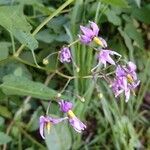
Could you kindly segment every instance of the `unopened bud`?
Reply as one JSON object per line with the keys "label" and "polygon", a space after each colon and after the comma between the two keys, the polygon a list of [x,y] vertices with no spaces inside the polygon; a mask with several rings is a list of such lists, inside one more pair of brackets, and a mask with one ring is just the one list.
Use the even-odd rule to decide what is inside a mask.
{"label": "unopened bud", "polygon": [[43,64],[45,65],[49,64],[49,63],[48,59],[43,59]]}
{"label": "unopened bud", "polygon": [[81,70],[80,69],[78,66],[76,69],[77,73]]}
{"label": "unopened bud", "polygon": [[16,52],[14,55],[14,57],[18,57],[20,55]]}
{"label": "unopened bud", "polygon": [[57,96],[58,98],[61,97],[61,93],[58,93]]}
{"label": "unopened bud", "polygon": [[101,93],[99,93],[98,96],[100,99],[103,98],[103,94]]}
{"label": "unopened bud", "polygon": [[82,97],[79,99],[83,102],[85,102],[85,98],[83,97]]}

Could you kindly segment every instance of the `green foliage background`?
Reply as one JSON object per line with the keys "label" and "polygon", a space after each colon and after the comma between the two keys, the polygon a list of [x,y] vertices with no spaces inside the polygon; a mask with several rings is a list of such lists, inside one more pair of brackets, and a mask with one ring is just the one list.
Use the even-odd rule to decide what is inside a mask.
{"label": "green foliage background", "polygon": [[[4,150],[8,149],[31,150],[37,149],[62,150],[77,149],[94,150],[104,149],[119,150],[150,149],[150,134],[149,121],[150,117],[149,113],[150,107],[150,74],[149,70],[150,66],[150,47],[149,43],[150,37],[149,29],[150,19],[150,4],[145,0],[49,0],[0,0],[0,149]],[[77,72],[73,65],[60,64],[55,56],[49,58],[49,64],[45,66],[42,64],[44,58],[50,53],[57,52],[65,44],[69,44],[78,38],[79,30],[79,25],[85,25],[90,21],[94,21],[99,25],[101,34],[107,41],[110,48],[122,54],[127,60],[131,60],[137,64],[138,70],[138,75],[142,83],[136,91],[136,96],[131,97],[128,103],[124,103],[124,97],[120,97],[119,101],[115,99],[109,86],[102,80],[96,80],[99,86],[97,93],[95,82],[91,79],[76,78],[71,80],[67,88],[63,93],[61,98],[68,99],[75,104],[74,111],[78,117],[87,124],[87,130],[82,134],[77,133],[65,122],[51,128],[51,133],[47,135],[45,141],[41,139],[38,129],[38,120],[39,116],[45,114],[49,100],[55,101],[57,95],[63,88],[67,81],[66,75],[70,77],[73,76],[82,77],[90,74],[91,69],[95,63],[95,57],[90,47],[78,43],[70,47],[75,61],[80,68],[80,72]],[[49,114],[59,116],[63,116],[63,114],[59,113],[57,105],[54,101],[51,105]],[[40,65],[40,69],[36,62]]]}

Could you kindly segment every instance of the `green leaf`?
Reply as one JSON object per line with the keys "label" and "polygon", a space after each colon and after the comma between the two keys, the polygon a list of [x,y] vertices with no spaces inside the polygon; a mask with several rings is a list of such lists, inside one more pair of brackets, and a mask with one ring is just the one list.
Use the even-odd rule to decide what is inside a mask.
{"label": "green leaf", "polygon": [[11,137],[2,132],[0,132],[0,145],[5,144],[11,141],[12,140]]}
{"label": "green leaf", "polygon": [[118,120],[117,120],[113,126],[112,131],[113,129],[113,133],[114,139],[113,137],[114,142],[123,147],[126,149],[130,149],[132,150],[137,148],[138,149],[139,149],[141,145],[139,139],[138,141],[138,136],[133,126],[131,121],[125,116],[123,116]]}
{"label": "green leaf", "polygon": [[141,0],[134,0],[138,7],[140,8],[141,2]]}
{"label": "green leaf", "polygon": [[137,31],[136,27],[132,24],[130,23],[126,24],[126,25],[124,30],[129,37],[135,41],[137,45],[141,48],[144,48],[144,43],[141,33]]}
{"label": "green leaf", "polygon": [[7,118],[11,118],[12,116],[11,112],[9,111],[7,107],[3,106],[0,105],[0,115],[3,116]]}
{"label": "green leaf", "polygon": [[0,65],[0,82],[2,81],[3,77],[9,74],[15,74],[13,75],[23,76],[30,79],[32,78],[31,74],[28,70],[24,64],[21,64],[17,62],[14,62],[14,60],[11,60],[7,62]]}
{"label": "green leaf", "polygon": [[34,49],[38,48],[38,43],[36,39],[30,34],[32,33],[26,32],[21,31],[23,30],[14,29],[13,32],[14,36],[21,42],[19,43],[26,45],[30,50],[34,50]]}
{"label": "green leaf", "polygon": [[141,8],[132,8],[132,13],[133,17],[134,17],[140,21],[148,24],[150,23],[150,14],[149,16],[150,12],[150,4],[148,5],[147,5]]}
{"label": "green leaf", "polygon": [[117,26],[121,25],[121,20],[119,16],[115,13],[115,11],[108,9],[107,10],[105,13],[109,22],[113,23],[115,25],[119,25]]}
{"label": "green leaf", "polygon": [[0,98],[1,102],[3,100],[5,100],[6,96],[2,91],[0,88]]}
{"label": "green leaf", "polygon": [[3,126],[4,122],[5,121],[3,117],[0,116],[0,126]]}
{"label": "green leaf", "polygon": [[27,125],[26,127],[28,130],[29,131],[34,131],[38,129],[39,125],[38,126],[39,118],[39,117],[42,112],[42,107],[41,106],[37,108],[32,115],[31,114],[30,120]]}
{"label": "green leaf", "polygon": [[7,30],[12,33],[13,36],[16,37],[17,40],[23,44],[25,44],[29,49],[33,50],[37,48],[38,47],[38,43],[36,39],[32,36],[30,32],[32,28],[31,26],[26,20],[25,16],[23,14],[23,7],[19,6],[1,6],[0,9],[0,25],[4,27]]}
{"label": "green leaf", "polygon": [[129,50],[133,52],[134,49],[133,48],[132,42],[128,35],[119,27],[118,29],[121,35],[124,39],[126,45]]}
{"label": "green leaf", "polygon": [[28,5],[31,5],[40,3],[41,0],[14,0],[17,2]]}
{"label": "green leaf", "polygon": [[100,0],[103,2],[107,4],[108,4],[119,7],[128,7],[128,4],[126,0]]}
{"label": "green leaf", "polygon": [[66,122],[63,122],[63,123],[55,125],[51,127],[49,135],[47,132],[46,135],[46,142],[48,149],[49,150],[69,150],[71,146],[71,135],[67,125],[66,126]]}
{"label": "green leaf", "polygon": [[5,5],[11,3],[11,0],[0,0],[0,5],[4,5],[5,3]]}
{"label": "green leaf", "polygon": [[46,43],[50,43],[53,42],[56,35],[52,34],[51,35],[48,29],[44,29],[46,30],[41,31],[36,35],[36,39],[40,40],[41,41]]}
{"label": "green leaf", "polygon": [[0,61],[7,58],[9,53],[9,47],[12,45],[8,42],[0,42]]}
{"label": "green leaf", "polygon": [[46,100],[55,99],[57,96],[57,92],[49,88],[43,84],[41,83],[35,82],[30,80],[25,77],[18,76],[12,75],[8,75],[3,78],[3,84],[1,86],[3,92],[7,95],[14,95],[27,96],[31,96],[35,98],[45,99]]}

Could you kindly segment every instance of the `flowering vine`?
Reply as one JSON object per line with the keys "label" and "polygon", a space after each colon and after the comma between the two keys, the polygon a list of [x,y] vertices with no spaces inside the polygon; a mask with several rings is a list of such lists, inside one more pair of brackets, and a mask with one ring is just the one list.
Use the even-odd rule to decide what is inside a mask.
{"label": "flowering vine", "polygon": [[[137,77],[136,72],[136,65],[132,62],[130,61],[126,63],[122,64],[122,61],[120,64],[120,59],[123,57],[118,52],[109,49],[107,43],[104,38],[98,35],[100,30],[97,24],[93,22],[89,22],[89,26],[80,26],[80,34],[78,35],[79,39],[68,45],[64,46],[57,52],[55,52],[49,55],[45,58],[44,57],[43,62],[46,66],[49,63],[48,58],[54,54],[58,54],[59,61],[62,63],[71,63],[76,67],[77,71],[78,72],[79,72],[79,68],[76,64],[71,53],[71,51],[70,47],[78,42],[82,44],[84,44],[93,48],[97,55],[97,60],[98,62],[96,66],[91,69],[91,71],[92,75],[84,76],[83,78],[95,78],[93,77],[97,74],[99,75],[96,77],[101,77],[105,79],[110,86],[115,97],[119,97],[120,93],[124,93],[126,103],[129,99],[132,92],[135,95],[134,89],[140,84],[140,82]],[[41,116],[39,120],[40,132],[41,137],[45,139],[44,132],[45,128],[48,133],[49,133],[51,125],[55,125],[63,121],[67,120],[69,124],[73,127],[73,129],[79,133],[80,133],[86,129],[86,125],[82,122],[77,117],[72,110],[73,106],[72,102],[64,100],[58,98],[58,104],[61,112],[62,112],[67,115],[66,117],[58,118],[53,118],[49,116]],[[107,65],[111,65],[115,67],[114,72],[112,72],[108,74],[104,74],[100,72],[97,72],[97,68],[101,65],[101,63],[105,70]],[[61,93],[62,93],[72,79],[76,78],[77,77],[68,76],[63,74],[58,71],[56,73],[68,79],[68,81],[64,87]],[[108,76],[110,74],[115,76],[113,78]]]}

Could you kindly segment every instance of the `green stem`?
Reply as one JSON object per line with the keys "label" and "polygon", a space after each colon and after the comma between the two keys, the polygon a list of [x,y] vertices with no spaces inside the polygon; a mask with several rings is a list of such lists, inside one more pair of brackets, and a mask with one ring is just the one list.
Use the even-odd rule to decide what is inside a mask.
{"label": "green stem", "polygon": [[75,79],[77,77],[73,76],[69,76],[62,73],[57,70],[56,69],[56,74],[57,74],[63,77],[71,80],[71,79]]}
{"label": "green stem", "polygon": [[[18,57],[11,57],[14,59],[20,62],[33,67],[36,68],[40,69],[39,68],[38,66],[37,68],[37,65],[32,64]],[[41,70],[44,70],[50,72],[50,71],[43,67],[40,67]],[[53,71],[52,70],[52,72],[53,72]]]}
{"label": "green stem", "polygon": [[13,56],[15,53],[15,46],[13,34],[10,32],[10,35],[12,44]]}
{"label": "green stem", "polygon": [[61,91],[60,94],[62,94],[65,90],[69,84],[71,80],[72,79],[68,79],[67,83],[65,85]]}
{"label": "green stem", "polygon": [[37,67],[38,68],[42,68],[38,65],[34,51],[32,49],[31,53],[32,51],[32,55],[35,63]]}
{"label": "green stem", "polygon": [[52,101],[50,101],[47,108],[46,113],[47,117],[48,116],[50,108],[51,102]]}
{"label": "green stem", "polygon": [[79,39],[78,39],[74,41],[67,46],[70,47],[80,41]]}
{"label": "green stem", "polygon": [[[67,1],[62,5],[53,13],[48,17],[34,30],[32,34],[34,36],[48,23],[51,19],[57,15],[66,7],[75,0],[69,0]],[[17,51],[15,55],[15,56],[19,56],[21,52],[25,46],[26,45],[22,44]]]}
{"label": "green stem", "polygon": [[59,50],[58,52],[55,52],[51,53],[42,60],[47,59],[53,55],[58,54],[59,54]]}
{"label": "green stem", "polygon": [[47,18],[36,28],[32,34],[34,36],[40,31],[42,27],[46,25],[51,19],[57,15],[66,7],[72,2],[75,0],[69,0],[67,1],[61,6],[53,13],[51,14],[53,15],[51,15]]}

